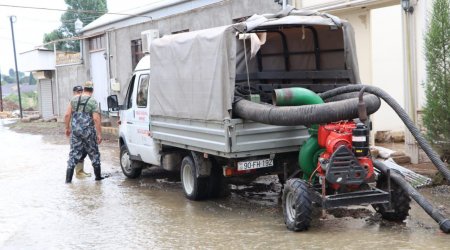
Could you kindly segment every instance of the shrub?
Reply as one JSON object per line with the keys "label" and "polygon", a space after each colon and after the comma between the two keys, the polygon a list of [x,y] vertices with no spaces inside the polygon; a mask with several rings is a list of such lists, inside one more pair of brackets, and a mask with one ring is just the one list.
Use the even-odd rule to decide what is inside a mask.
{"label": "shrub", "polygon": [[450,5],[449,0],[434,0],[432,12],[430,14],[429,27],[425,39],[425,51],[427,78],[425,85],[426,103],[424,110],[423,122],[426,129],[426,135],[435,149],[436,149],[443,159],[449,159],[450,150],[449,152],[450,144]]}

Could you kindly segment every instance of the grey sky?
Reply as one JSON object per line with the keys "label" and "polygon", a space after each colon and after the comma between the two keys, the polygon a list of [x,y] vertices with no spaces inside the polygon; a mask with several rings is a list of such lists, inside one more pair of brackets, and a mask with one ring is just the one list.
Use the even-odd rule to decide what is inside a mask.
{"label": "grey sky", "polygon": [[[60,20],[60,16],[65,12],[59,11],[54,11],[38,10],[6,7],[0,6],[0,68],[2,73],[6,75],[10,68],[14,68],[14,59],[9,16],[14,15],[18,18],[14,25],[17,55],[18,53],[31,50],[42,43],[44,33],[48,33],[61,25]],[[0,4],[5,5],[25,6],[58,9],[67,9],[64,0],[0,0]],[[110,12],[118,12],[146,5],[156,0],[107,0],[108,4],[108,8]],[[20,57],[17,64],[20,71]]]}

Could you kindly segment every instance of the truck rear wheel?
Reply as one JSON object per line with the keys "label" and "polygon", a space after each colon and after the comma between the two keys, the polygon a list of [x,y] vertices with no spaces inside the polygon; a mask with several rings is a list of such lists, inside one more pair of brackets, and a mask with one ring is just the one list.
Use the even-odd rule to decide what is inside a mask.
{"label": "truck rear wheel", "polygon": [[312,202],[309,193],[307,184],[303,181],[297,178],[294,178],[287,181],[284,187],[282,199],[283,212],[284,218],[285,223],[288,229],[294,231],[303,231],[308,229],[310,225],[311,220],[312,208]]}
{"label": "truck rear wheel", "polygon": [[186,197],[191,200],[202,200],[207,198],[210,192],[209,188],[210,182],[210,177],[197,177],[197,167],[195,166],[193,158],[189,155],[183,158],[180,172],[181,180],[184,192]]}
{"label": "truck rear wheel", "polygon": [[[389,210],[389,204],[374,204],[373,206],[376,211],[381,214],[383,219],[390,221],[401,222],[405,220],[409,214],[410,206],[410,202],[411,200],[408,194],[395,182],[391,180],[391,210]],[[377,188],[387,191],[388,187],[387,177],[385,175],[381,175],[377,182]]]}
{"label": "truck rear wheel", "polygon": [[141,175],[142,169],[141,163],[130,159],[130,155],[128,149],[126,145],[122,145],[120,148],[120,163],[122,171],[127,178],[133,179],[137,178]]}

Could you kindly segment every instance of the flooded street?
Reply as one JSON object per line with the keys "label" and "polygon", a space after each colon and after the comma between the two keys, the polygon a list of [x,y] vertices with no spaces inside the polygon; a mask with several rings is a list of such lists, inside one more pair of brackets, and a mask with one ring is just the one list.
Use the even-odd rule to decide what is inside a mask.
{"label": "flooded street", "polygon": [[[119,167],[118,149],[115,143],[105,143],[101,145],[102,172],[111,176],[100,182],[94,181],[94,177],[83,179],[74,178],[72,184],[64,184],[69,148],[68,139],[59,135],[54,137],[16,133],[1,124],[6,120],[0,120],[0,248],[73,249],[77,248],[126,249],[168,249],[191,248],[224,249],[317,249],[328,248],[341,249],[345,248],[356,249],[450,249],[450,236],[442,233],[436,224],[413,202],[407,223],[399,224],[382,221],[373,216],[373,210],[361,209],[360,216],[338,218],[330,214],[326,220],[319,220],[320,211],[316,211],[311,228],[307,232],[295,233],[288,231],[284,225],[282,211],[278,199],[279,184],[269,180],[255,185],[260,188],[239,187],[228,198],[201,202],[190,201],[185,198],[179,182],[173,176],[158,172],[146,172],[138,180],[127,180]],[[427,189],[423,192],[438,206],[443,206],[448,215],[450,209],[450,193],[435,193],[433,189]],[[85,164],[85,172],[93,172],[88,159]]]}

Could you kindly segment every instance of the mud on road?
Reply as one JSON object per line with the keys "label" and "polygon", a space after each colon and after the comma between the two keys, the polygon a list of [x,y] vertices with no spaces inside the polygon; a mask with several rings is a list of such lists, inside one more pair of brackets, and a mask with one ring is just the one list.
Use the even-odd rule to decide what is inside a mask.
{"label": "mud on road", "polygon": [[[76,179],[69,185],[64,183],[66,162],[68,157],[69,145],[61,123],[21,123],[6,128],[0,124],[0,162],[2,167],[0,171],[0,195],[2,202],[0,209],[0,248],[88,248],[177,249],[181,248],[220,249],[308,249],[312,248],[355,249],[367,248],[406,249],[446,249],[450,243],[450,237],[440,232],[435,222],[413,202],[409,218],[403,223],[393,223],[382,220],[371,207],[353,207],[349,209],[336,209],[329,211],[326,219],[320,219],[320,209],[315,209],[311,227],[307,232],[293,233],[287,230],[284,224],[280,201],[281,187],[276,176],[267,176],[259,178],[249,185],[231,185],[231,195],[225,198],[199,202],[185,200],[178,173],[169,173],[153,168],[144,171],[141,178],[134,180],[126,179],[121,172],[117,144],[113,137],[100,144],[103,172],[111,176],[100,182],[95,182],[92,178]],[[420,189],[435,205],[448,215],[450,204],[450,186]],[[85,168],[87,172],[93,172],[88,160]]]}

